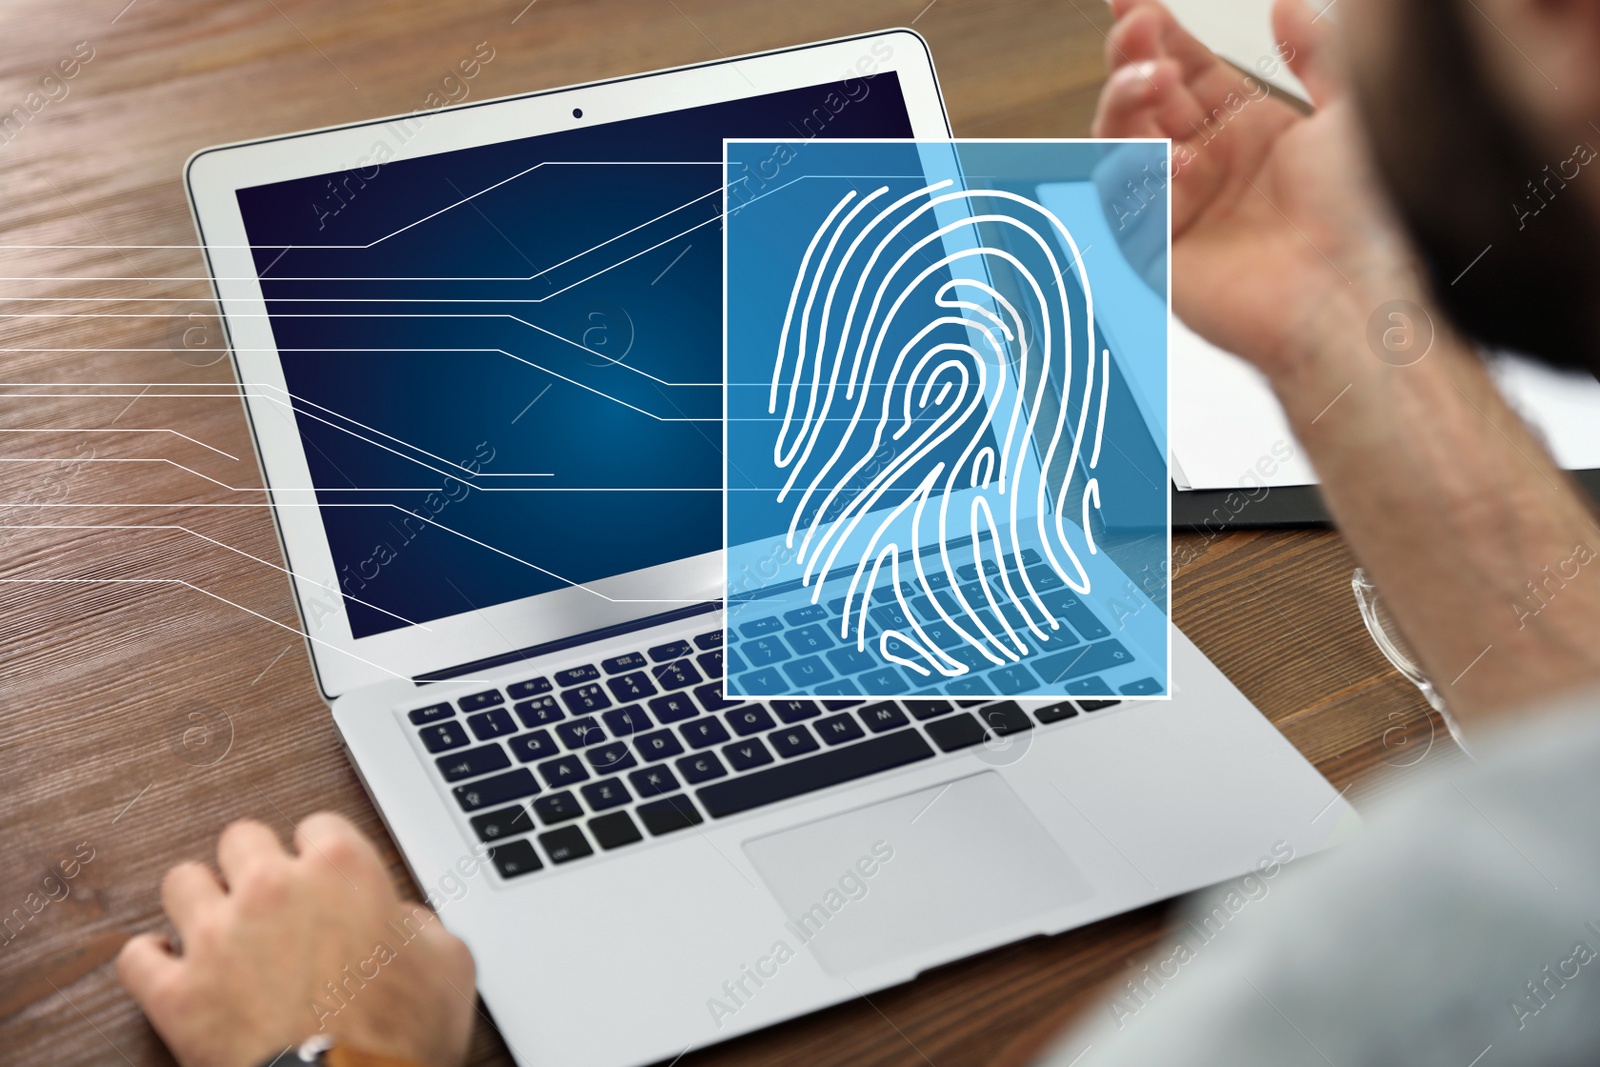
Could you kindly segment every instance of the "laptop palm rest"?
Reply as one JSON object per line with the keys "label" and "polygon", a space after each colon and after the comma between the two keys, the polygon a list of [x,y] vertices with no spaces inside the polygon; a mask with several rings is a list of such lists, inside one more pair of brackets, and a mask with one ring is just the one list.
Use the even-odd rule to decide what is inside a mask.
{"label": "laptop palm rest", "polygon": [[999,774],[985,772],[743,843],[744,850],[786,916],[788,933],[830,974],[845,975],[918,956],[1093,895],[1083,876]]}

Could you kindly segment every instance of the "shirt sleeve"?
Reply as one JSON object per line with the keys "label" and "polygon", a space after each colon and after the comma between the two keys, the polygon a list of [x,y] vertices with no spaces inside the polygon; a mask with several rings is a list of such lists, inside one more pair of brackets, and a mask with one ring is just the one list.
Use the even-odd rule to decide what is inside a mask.
{"label": "shirt sleeve", "polygon": [[1194,896],[1184,907],[1181,923],[1038,1067],[1245,1067],[1401,1065],[1412,1067],[1499,1067],[1504,1064],[1570,1065],[1600,1063],[1600,696],[1573,712],[1541,716],[1514,742],[1501,737],[1476,765],[1440,754],[1433,769],[1368,812],[1363,836],[1330,854],[1295,860],[1273,877],[1253,873]]}

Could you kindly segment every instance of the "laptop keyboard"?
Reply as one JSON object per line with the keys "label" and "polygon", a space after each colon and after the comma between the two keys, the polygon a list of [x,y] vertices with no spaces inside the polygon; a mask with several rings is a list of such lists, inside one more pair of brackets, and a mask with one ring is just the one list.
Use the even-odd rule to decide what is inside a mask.
{"label": "laptop keyboard", "polygon": [[[931,597],[910,582],[901,586],[904,599],[926,636],[951,657],[968,666],[969,674],[941,683],[942,693],[958,698],[991,694],[1022,695],[1056,687],[1066,695],[1120,693],[1131,696],[1159,695],[1162,686],[1133,653],[1112,634],[1105,622],[1030,548],[1020,554],[1032,585],[1059,626],[1034,635],[1000,588],[997,563],[985,559],[982,579],[975,564],[957,566],[954,579],[942,572],[928,575]],[[758,615],[759,601],[740,602],[729,609],[738,637],[727,653],[727,670],[739,682],[733,688],[749,692],[806,692],[822,697],[841,694],[899,695],[928,685],[930,681],[858,648],[854,631],[847,640],[839,637],[846,600],[842,597],[765,617]],[[974,615],[993,634],[1003,634],[1007,624],[1027,648],[1018,661],[996,666],[943,619],[963,616],[956,591],[970,604],[989,604],[986,583],[995,595],[999,616],[992,607],[979,607]],[[907,630],[913,625],[892,589],[876,590],[867,617],[866,646],[875,649],[883,629]]]}
{"label": "laptop keyboard", "polygon": [[[1116,700],[1061,700],[1026,712],[1016,701],[921,699],[870,700],[795,699],[742,702],[723,698],[723,633],[721,629],[409,710],[406,715],[453,796],[503,877],[511,879],[674,832],[885,771],[1118,704]],[[796,631],[779,622],[772,632],[786,639]]]}

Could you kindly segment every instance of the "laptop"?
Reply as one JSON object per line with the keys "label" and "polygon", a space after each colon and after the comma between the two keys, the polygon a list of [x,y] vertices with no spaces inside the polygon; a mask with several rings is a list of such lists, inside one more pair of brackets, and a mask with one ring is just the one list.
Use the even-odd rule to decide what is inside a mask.
{"label": "laptop", "polygon": [[[914,978],[927,969],[1031,935],[1052,934],[1322,849],[1353,829],[1355,816],[1339,795],[1182,634],[1172,630],[1170,699],[851,699],[821,695],[750,701],[726,699],[721,524],[721,199],[724,138],[947,138],[950,132],[927,45],[914,31],[896,30],[633,77],[206,150],[190,160],[186,178],[317,680],[350,758],[430,904],[475,953],[481,997],[519,1063],[611,1067],[651,1063]],[[1054,598],[1064,634],[1099,648],[1120,624],[1087,598]],[[816,614],[767,616],[746,603],[738,620],[777,642],[819,640]],[[811,646],[842,673],[851,657]]]}

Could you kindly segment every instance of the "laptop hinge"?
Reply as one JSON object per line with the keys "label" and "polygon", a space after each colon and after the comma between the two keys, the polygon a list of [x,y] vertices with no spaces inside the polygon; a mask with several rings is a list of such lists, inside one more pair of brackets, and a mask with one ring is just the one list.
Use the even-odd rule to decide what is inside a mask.
{"label": "laptop hinge", "polygon": [[719,610],[722,606],[721,601],[709,601],[663,613],[590,631],[569,637],[443,669],[416,676],[412,681],[421,685],[494,669],[509,664],[590,643]]}

